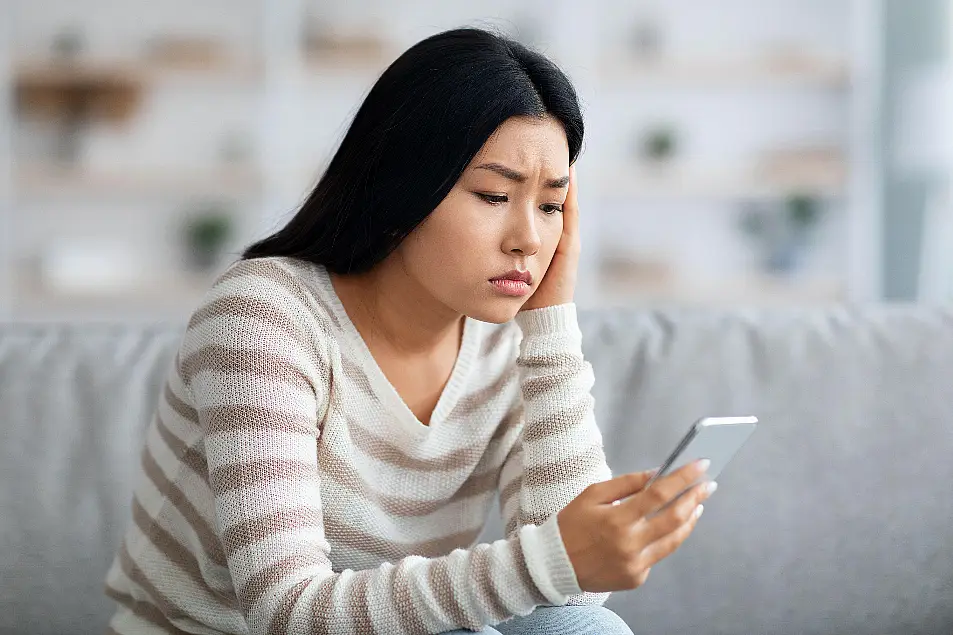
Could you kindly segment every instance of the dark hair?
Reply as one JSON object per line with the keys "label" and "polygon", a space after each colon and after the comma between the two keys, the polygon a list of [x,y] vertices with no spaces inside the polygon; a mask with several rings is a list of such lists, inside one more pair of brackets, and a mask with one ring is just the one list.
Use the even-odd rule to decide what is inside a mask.
{"label": "dark hair", "polygon": [[577,158],[582,144],[583,124],[576,93],[566,75],[546,57],[502,36],[478,29],[467,28],[447,31],[427,38],[410,48],[388,67],[367,95],[322,177],[292,219],[274,234],[248,247],[242,257],[290,256],[323,265],[334,273],[364,273],[385,258],[446,196],[477,152],[501,123],[514,116],[554,117],[565,128],[571,163]]}

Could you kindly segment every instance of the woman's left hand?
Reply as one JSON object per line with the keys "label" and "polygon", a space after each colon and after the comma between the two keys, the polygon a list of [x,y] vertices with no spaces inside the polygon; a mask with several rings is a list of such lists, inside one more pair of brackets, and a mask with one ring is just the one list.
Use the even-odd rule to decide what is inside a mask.
{"label": "woman's left hand", "polygon": [[520,309],[529,310],[573,302],[581,246],[579,232],[575,166],[571,166],[567,196],[563,206],[562,215],[563,224],[562,233],[551,263],[546,273],[533,294]]}

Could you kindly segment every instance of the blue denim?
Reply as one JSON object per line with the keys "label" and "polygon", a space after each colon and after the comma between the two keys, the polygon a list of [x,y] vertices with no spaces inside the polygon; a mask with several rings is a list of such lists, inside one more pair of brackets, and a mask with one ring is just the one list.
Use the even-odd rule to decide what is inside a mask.
{"label": "blue denim", "polygon": [[[475,632],[484,635],[634,635],[619,615],[604,607],[597,606],[574,606],[540,607],[527,616],[519,616],[491,627],[487,627]],[[465,630],[448,631],[443,635],[472,635],[475,631]]]}

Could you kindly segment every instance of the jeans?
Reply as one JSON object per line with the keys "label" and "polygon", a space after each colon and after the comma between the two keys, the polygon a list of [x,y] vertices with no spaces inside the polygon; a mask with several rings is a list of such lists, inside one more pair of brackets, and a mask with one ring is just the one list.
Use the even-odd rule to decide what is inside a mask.
{"label": "jeans", "polygon": [[[610,610],[598,605],[577,606],[540,607],[527,616],[519,616],[491,627],[486,627],[476,633],[483,635],[633,635],[632,632],[620,617]],[[465,629],[445,632],[445,635],[471,635],[475,632]]]}

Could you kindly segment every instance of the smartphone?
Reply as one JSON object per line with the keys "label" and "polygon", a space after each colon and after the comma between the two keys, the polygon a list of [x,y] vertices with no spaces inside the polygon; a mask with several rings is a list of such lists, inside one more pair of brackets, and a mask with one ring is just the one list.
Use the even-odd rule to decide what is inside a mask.
{"label": "smartphone", "polygon": [[656,480],[696,460],[708,459],[712,462],[706,476],[710,480],[714,480],[748,439],[757,427],[758,419],[752,415],[741,417],[713,417],[703,418],[694,423],[646,486],[650,485]]}

